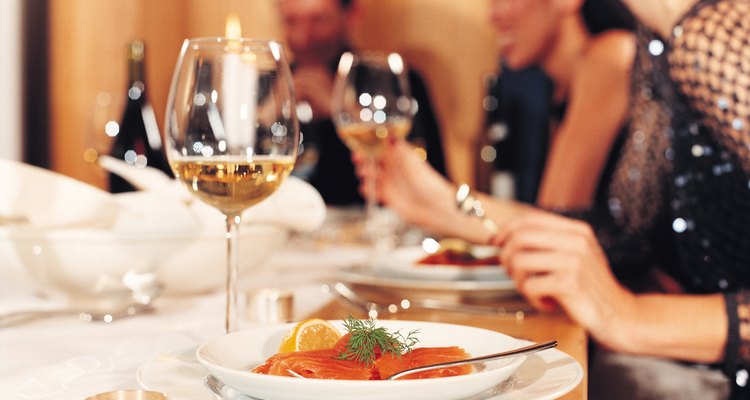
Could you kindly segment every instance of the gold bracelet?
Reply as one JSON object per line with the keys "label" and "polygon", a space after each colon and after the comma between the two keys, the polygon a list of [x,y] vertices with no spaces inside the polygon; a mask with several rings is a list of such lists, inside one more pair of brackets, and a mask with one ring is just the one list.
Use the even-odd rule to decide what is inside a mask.
{"label": "gold bracelet", "polygon": [[482,206],[481,201],[474,196],[470,187],[468,184],[462,183],[458,188],[456,192],[456,202],[457,206],[462,213],[475,216],[480,219],[485,228],[492,234],[490,240],[492,240],[499,229],[492,219],[487,218],[485,211]]}

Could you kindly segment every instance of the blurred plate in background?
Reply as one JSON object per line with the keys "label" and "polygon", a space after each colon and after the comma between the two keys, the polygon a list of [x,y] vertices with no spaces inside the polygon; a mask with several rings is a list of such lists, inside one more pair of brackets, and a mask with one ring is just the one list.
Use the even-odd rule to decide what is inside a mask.
{"label": "blurred plate in background", "polygon": [[[471,265],[473,266],[454,264],[421,264],[417,262],[429,254],[420,246],[407,246],[395,249],[377,256],[370,264],[373,272],[386,277],[398,277],[418,279],[439,280],[499,280],[506,281],[510,280],[504,269],[499,265]],[[497,253],[497,248],[492,246],[473,246],[471,252],[472,256],[479,258],[489,257]]]}
{"label": "blurred plate in background", "polygon": [[402,298],[414,299],[419,298],[427,298],[454,301],[469,302],[486,300],[501,299],[518,296],[513,281],[508,279],[496,280],[434,280],[382,275],[372,268],[361,266],[342,268],[337,271],[337,278],[354,288],[377,297]]}

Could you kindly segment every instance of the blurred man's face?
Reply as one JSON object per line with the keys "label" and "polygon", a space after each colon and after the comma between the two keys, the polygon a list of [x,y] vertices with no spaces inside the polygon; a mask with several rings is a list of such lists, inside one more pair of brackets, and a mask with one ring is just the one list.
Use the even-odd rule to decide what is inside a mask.
{"label": "blurred man's face", "polygon": [[346,12],[341,6],[338,0],[279,0],[281,14],[285,27],[286,44],[293,55],[296,64],[329,63],[332,58],[336,57],[346,41]]}

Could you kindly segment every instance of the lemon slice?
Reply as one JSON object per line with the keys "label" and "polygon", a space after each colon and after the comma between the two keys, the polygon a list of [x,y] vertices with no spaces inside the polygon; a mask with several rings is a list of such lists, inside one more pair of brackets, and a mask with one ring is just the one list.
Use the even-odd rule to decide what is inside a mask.
{"label": "lemon slice", "polygon": [[342,335],[335,327],[325,320],[317,318],[311,318],[299,322],[282,340],[279,349],[279,353],[287,353],[297,351],[332,349]]}

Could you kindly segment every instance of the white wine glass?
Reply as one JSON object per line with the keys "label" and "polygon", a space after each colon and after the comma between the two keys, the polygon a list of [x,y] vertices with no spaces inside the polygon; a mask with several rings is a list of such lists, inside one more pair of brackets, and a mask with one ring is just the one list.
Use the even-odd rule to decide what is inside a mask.
{"label": "white wine glass", "polygon": [[167,156],[175,175],[196,197],[222,212],[226,218],[227,258],[226,313],[225,328],[227,332],[237,331],[237,316],[238,232],[243,211],[268,197],[283,183],[293,169],[299,144],[299,127],[296,115],[290,69],[282,47],[278,42],[252,39],[199,38],[185,40],[175,68],[166,109],[166,127]]}
{"label": "white wine glass", "polygon": [[383,235],[377,216],[378,210],[376,176],[376,161],[379,155],[386,147],[386,141],[392,138],[405,138],[410,131],[416,107],[410,92],[406,68],[400,55],[396,53],[362,52],[346,52],[341,56],[334,85],[332,109],[333,119],[339,136],[352,152],[364,154],[368,169],[374,172],[366,175],[366,221],[365,230],[369,239],[377,245],[377,239]]}

